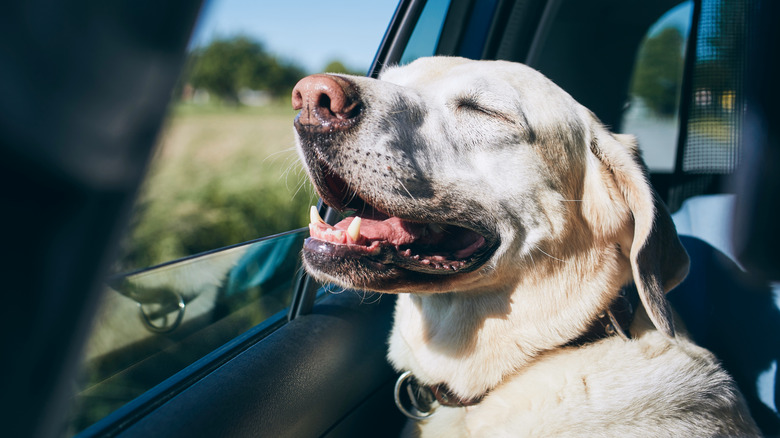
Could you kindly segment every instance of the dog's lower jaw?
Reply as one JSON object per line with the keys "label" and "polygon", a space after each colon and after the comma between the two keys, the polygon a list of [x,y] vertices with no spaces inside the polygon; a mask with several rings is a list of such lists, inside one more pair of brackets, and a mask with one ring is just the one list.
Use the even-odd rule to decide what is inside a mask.
{"label": "dog's lower jaw", "polygon": [[[394,325],[390,338],[388,358],[397,370],[411,370],[419,382],[430,385],[445,383],[457,395],[464,398],[480,397],[545,351],[559,347],[578,337],[603,309],[618,295],[630,272],[628,262],[616,250],[604,248],[563,261],[549,259],[535,262],[561,264],[556,268],[566,272],[553,277],[523,278],[508,289],[477,293],[418,294],[400,294],[396,304]],[[580,266],[595,266],[599,269],[580,273]],[[542,316],[539,309],[553,309]],[[590,259],[587,265],[579,261]],[[600,262],[593,265],[594,258]]]}

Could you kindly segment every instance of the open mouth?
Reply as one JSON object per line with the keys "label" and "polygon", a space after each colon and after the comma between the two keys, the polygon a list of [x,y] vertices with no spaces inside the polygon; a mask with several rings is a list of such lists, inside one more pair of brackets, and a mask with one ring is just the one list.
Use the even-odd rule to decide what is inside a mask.
{"label": "open mouth", "polygon": [[425,223],[411,219],[391,216],[366,201],[343,180],[331,172],[322,172],[327,175],[320,179],[321,184],[320,191],[326,201],[337,210],[355,213],[332,226],[322,220],[314,206],[311,211],[310,238],[304,243],[304,250],[332,259],[361,259],[378,268],[393,266],[415,272],[434,274],[449,274],[472,271],[485,262],[494,248],[483,235],[466,227],[445,223]]}

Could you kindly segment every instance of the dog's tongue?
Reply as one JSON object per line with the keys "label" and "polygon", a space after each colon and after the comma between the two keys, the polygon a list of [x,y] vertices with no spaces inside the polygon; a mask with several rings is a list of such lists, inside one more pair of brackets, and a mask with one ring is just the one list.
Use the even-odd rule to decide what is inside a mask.
{"label": "dog's tongue", "polygon": [[[367,253],[374,254],[380,246],[386,247],[391,246],[396,248],[401,255],[419,259],[421,264],[428,262],[441,262],[445,260],[461,260],[471,256],[485,244],[485,238],[475,232],[463,228],[413,222],[394,217],[384,218],[352,216],[345,219],[333,226],[328,225],[320,217],[316,209],[312,206],[310,229],[311,238],[340,245],[362,254]],[[413,244],[421,252],[416,254],[412,252],[409,246]],[[401,251],[401,247],[408,248]]]}
{"label": "dog's tongue", "polygon": [[364,244],[372,242],[379,242],[391,244],[396,246],[407,245],[420,240],[424,237],[429,235],[428,225],[405,221],[396,217],[380,220],[365,218],[359,218],[354,216],[346,218],[332,227],[322,222],[313,220],[310,226],[310,234],[314,237],[334,243],[345,244]]}

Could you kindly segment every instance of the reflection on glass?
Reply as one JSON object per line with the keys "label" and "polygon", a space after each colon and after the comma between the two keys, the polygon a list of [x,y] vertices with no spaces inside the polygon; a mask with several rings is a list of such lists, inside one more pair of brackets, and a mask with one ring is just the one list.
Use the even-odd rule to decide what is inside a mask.
{"label": "reflection on glass", "polygon": [[420,57],[431,56],[435,54],[442,28],[449,8],[450,0],[428,0],[413,31],[401,57],[400,66],[409,63]]}
{"label": "reflection on glass", "polygon": [[641,45],[635,65],[630,87],[628,107],[623,116],[620,131],[636,135],[645,161],[652,172],[669,173],[674,170],[676,158],[676,147],[679,130],[678,112],[684,65],[684,54],[690,29],[693,6],[692,1],[686,1],[666,13],[650,28]]}
{"label": "reflection on glass", "polygon": [[300,265],[298,256],[303,240],[308,234],[305,229],[195,257],[117,278],[111,281],[87,346],[83,379],[78,384],[79,390],[75,399],[75,410],[70,423],[69,434],[77,433],[223,344],[287,307],[290,302],[295,274]]}

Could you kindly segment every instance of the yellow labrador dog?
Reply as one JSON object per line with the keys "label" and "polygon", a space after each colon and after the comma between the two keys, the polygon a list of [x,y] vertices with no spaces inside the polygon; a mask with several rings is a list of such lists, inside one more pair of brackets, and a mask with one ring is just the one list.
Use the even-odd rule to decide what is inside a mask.
{"label": "yellow labrador dog", "polygon": [[293,106],[301,111],[295,122],[299,151],[310,178],[323,200],[337,210],[356,212],[334,226],[326,225],[314,211],[303,255],[306,268],[317,279],[350,288],[398,294],[388,358],[397,370],[406,372],[399,386],[411,385],[412,406],[402,409],[417,419],[406,432],[414,436],[458,437],[671,436],[754,436],[759,434],[736,386],[712,354],[689,341],[675,326],[673,313],[664,295],[687,275],[688,260],[669,215],[651,189],[633,137],[609,133],[593,114],[537,71],[517,63],[436,57],[385,70],[380,80],[342,75],[316,75],[302,79],[293,92]]}

